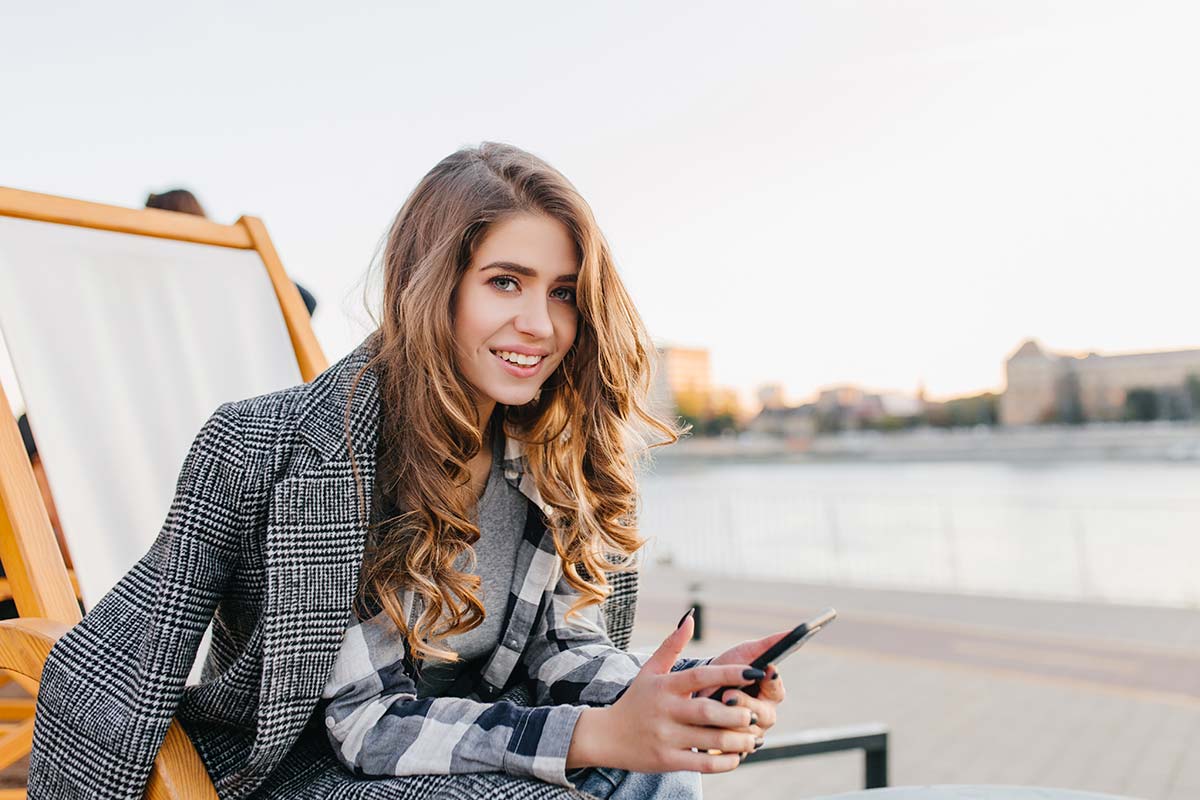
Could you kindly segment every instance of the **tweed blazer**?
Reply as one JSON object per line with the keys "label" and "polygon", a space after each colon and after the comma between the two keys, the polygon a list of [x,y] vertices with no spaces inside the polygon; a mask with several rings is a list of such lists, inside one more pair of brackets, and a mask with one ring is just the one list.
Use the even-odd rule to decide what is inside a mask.
{"label": "tweed blazer", "polygon": [[[30,800],[140,798],[169,723],[177,717],[196,746],[221,798],[390,798],[583,798],[572,788],[503,772],[410,775],[378,779],[350,773],[335,757],[326,734],[321,696],[349,625],[366,535],[366,513],[374,483],[380,404],[375,375],[367,369],[351,397],[351,384],[371,355],[369,339],[311,383],[220,406],[201,429],[185,459],[166,521],[152,548],[85,617],[56,643],[45,664],[38,700],[28,786]],[[603,608],[612,642],[624,648],[633,622],[636,572],[610,576],[615,589]],[[489,671],[483,698],[529,700],[533,695],[522,669]],[[184,686],[193,660],[210,619],[214,634],[199,686]],[[554,601],[555,571],[550,569],[538,614]],[[545,509],[530,505],[546,540]],[[346,443],[347,413],[354,463]],[[526,643],[518,640],[508,646],[520,654]]]}

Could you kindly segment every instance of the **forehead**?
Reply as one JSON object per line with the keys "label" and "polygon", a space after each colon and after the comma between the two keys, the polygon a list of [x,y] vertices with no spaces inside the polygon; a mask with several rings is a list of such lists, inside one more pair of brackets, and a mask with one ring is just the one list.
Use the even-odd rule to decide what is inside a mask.
{"label": "forehead", "polygon": [[471,267],[478,270],[498,261],[509,262],[535,270],[540,276],[552,278],[577,273],[579,268],[576,244],[566,226],[556,219],[542,214],[520,213],[505,218],[491,225],[473,254]]}

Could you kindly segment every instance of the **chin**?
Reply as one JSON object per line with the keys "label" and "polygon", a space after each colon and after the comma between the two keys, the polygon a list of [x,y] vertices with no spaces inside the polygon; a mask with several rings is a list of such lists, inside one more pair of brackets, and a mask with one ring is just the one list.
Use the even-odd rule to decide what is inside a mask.
{"label": "chin", "polygon": [[536,395],[538,390],[534,390],[508,391],[500,391],[489,394],[496,403],[508,406],[519,406],[524,405],[532,401]]}

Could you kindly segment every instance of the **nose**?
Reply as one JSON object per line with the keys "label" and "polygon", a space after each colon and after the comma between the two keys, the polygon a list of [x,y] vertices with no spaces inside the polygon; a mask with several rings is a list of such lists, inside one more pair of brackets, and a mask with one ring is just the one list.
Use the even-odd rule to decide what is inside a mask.
{"label": "nose", "polygon": [[553,337],[554,331],[553,322],[551,318],[548,303],[539,298],[531,298],[519,311],[514,321],[514,326],[517,331],[532,338],[543,340],[547,340]]}

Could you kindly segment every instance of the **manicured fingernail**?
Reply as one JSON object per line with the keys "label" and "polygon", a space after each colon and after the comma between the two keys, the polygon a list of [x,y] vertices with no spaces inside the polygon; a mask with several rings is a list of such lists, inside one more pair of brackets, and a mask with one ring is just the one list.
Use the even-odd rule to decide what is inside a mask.
{"label": "manicured fingernail", "polygon": [[744,670],[742,674],[744,679],[749,680],[758,680],[763,678],[765,674],[762,670],[755,668],[749,668]]}
{"label": "manicured fingernail", "polygon": [[744,762],[748,754],[746,753],[741,753],[739,757],[739,763]]}
{"label": "manicured fingernail", "polygon": [[758,724],[758,719],[757,715],[753,712],[751,712],[750,725],[753,726]]}
{"label": "manicured fingernail", "polygon": [[684,622],[691,616],[692,616],[696,608],[693,606],[681,617],[677,625],[677,630],[681,627]]}
{"label": "manicured fingernail", "polygon": [[731,697],[724,701],[727,706],[733,706],[737,704],[737,697]]}
{"label": "manicured fingernail", "polygon": [[755,740],[755,750],[757,750],[764,745],[764,738],[758,736]]}

